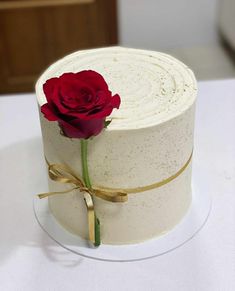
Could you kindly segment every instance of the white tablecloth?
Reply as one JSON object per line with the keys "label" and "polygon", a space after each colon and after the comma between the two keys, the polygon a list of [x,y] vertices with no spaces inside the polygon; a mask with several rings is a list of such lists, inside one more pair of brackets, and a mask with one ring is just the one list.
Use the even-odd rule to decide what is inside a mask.
{"label": "white tablecloth", "polygon": [[63,249],[48,237],[41,229],[35,220],[32,204],[32,196],[45,190],[45,182],[38,171],[43,161],[39,157],[41,150],[41,135],[36,103],[35,94],[28,94],[0,97],[0,246],[0,290],[35,291],[100,290],[104,291],[123,290],[148,291],[153,290],[176,291],[235,291],[235,285],[235,112],[235,80],[200,82],[196,119],[194,163],[199,163],[206,176],[213,199],[212,210],[208,221],[202,230],[189,242],[172,252],[156,258],[138,262],[122,263],[101,262],[81,257]]}

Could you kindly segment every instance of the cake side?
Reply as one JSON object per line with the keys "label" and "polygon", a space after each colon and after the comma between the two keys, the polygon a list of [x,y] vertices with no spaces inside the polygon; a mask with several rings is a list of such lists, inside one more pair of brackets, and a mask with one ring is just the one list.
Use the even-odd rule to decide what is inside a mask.
{"label": "cake side", "polygon": [[[190,156],[193,145],[192,133],[193,129],[193,107],[178,121],[176,119],[171,125],[163,124],[161,128],[156,126],[155,131],[151,130],[151,139],[150,132],[143,130],[134,131],[128,134],[129,140],[126,134],[118,134],[114,131],[109,131],[103,136],[93,139],[89,148],[90,155],[88,162],[92,165],[90,173],[94,185],[125,188],[146,186],[165,179],[174,174],[185,165]],[[113,244],[123,244],[140,242],[162,234],[170,230],[183,218],[191,202],[191,162],[183,173],[174,180],[159,188],[141,193],[129,194],[127,203],[111,203],[95,197],[95,206],[96,212],[101,222],[102,243]],[[50,208],[59,222],[72,232],[87,238],[87,216],[82,194],[75,191],[64,195],[58,195],[50,198]],[[54,163],[65,164],[76,170],[77,174],[81,176],[80,145],[78,141],[63,138],[52,128],[47,128],[48,136],[44,136],[45,155]],[[69,189],[70,185],[61,185],[50,180],[50,191],[60,191]],[[189,138],[185,138],[187,132]],[[42,123],[46,121],[42,118]],[[115,149],[110,151],[111,147]]]}

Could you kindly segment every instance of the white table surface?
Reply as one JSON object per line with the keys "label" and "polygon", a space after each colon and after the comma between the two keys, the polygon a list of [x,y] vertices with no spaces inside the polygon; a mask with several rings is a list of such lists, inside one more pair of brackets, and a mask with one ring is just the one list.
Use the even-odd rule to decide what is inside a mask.
{"label": "white table surface", "polygon": [[199,83],[199,96],[197,104],[194,163],[199,163],[202,170],[206,176],[213,199],[212,209],[208,222],[195,238],[173,252],[146,261],[123,263],[102,262],[84,258],[69,252],[59,246],[42,231],[35,219],[32,204],[32,195],[45,190],[45,179],[38,172],[43,162],[39,157],[41,150],[41,135],[36,103],[34,94],[0,97],[0,242],[0,290],[35,291],[100,290],[104,291],[123,290],[148,291],[153,290],[176,291],[235,291],[235,285],[235,111],[235,80],[223,80]]}

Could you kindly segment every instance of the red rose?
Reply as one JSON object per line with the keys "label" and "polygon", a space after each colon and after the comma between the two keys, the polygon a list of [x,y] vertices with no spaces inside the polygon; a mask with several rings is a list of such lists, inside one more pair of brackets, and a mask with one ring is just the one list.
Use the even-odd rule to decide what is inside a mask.
{"label": "red rose", "polygon": [[57,121],[65,136],[73,138],[79,138],[88,139],[89,137],[97,135],[101,132],[105,125],[105,118],[110,115],[114,108],[119,108],[120,104],[120,98],[118,94],[112,95],[103,77],[98,73],[91,70],[74,73],[66,73],[57,78],[51,78],[42,86],[48,103],[41,106],[41,111],[49,121]]}

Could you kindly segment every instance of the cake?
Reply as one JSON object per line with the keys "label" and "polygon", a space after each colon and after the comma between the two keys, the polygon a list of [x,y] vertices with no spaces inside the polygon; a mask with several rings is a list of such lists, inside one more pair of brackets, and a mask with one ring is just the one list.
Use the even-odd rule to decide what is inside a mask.
{"label": "cake", "polygon": [[[152,51],[118,47],[104,48],[78,51],[63,58],[50,66],[37,81],[36,88],[37,101],[40,106],[47,102],[43,90],[43,84],[50,78],[59,76],[66,72],[78,72],[84,70],[94,70],[100,73],[105,79],[111,91],[120,94],[122,102],[119,110],[114,110],[111,116],[112,122],[101,134],[93,138],[89,143],[88,163],[90,167],[90,176],[94,184],[106,187],[125,189],[146,187],[150,185],[158,185],[149,189],[128,194],[128,201],[123,203],[115,203],[93,196],[95,209],[101,224],[101,238],[103,244],[130,244],[143,242],[149,239],[160,236],[173,229],[185,216],[190,206],[192,198],[191,189],[191,171],[193,143],[195,100],[197,93],[197,87],[194,75],[190,69],[180,61],[166,54]],[[41,124],[45,156],[50,163],[64,164],[72,169],[81,176],[81,165],[80,144],[78,139],[69,139],[61,135],[57,124],[46,120],[40,112]],[[83,196],[78,189],[62,195],[54,195],[48,198],[49,209],[58,222],[67,230],[83,238],[88,239],[88,230],[87,211]],[[48,178],[50,191],[61,191],[69,189],[70,185],[58,183]]]}

